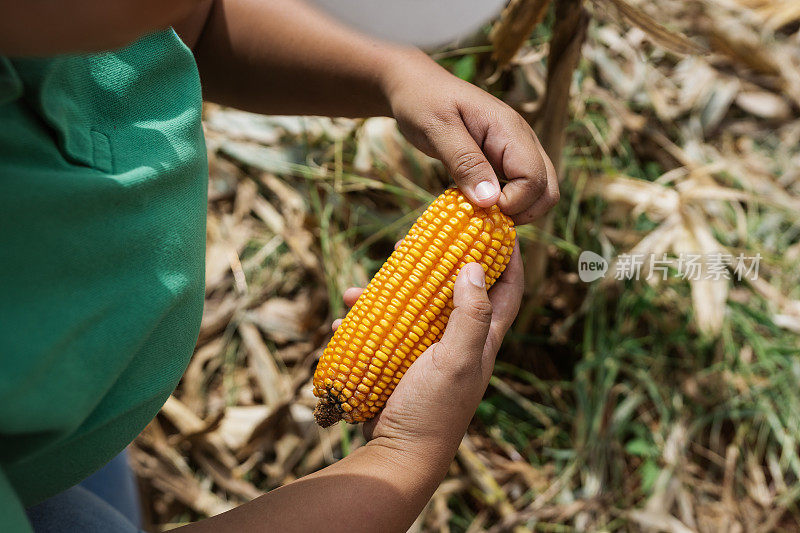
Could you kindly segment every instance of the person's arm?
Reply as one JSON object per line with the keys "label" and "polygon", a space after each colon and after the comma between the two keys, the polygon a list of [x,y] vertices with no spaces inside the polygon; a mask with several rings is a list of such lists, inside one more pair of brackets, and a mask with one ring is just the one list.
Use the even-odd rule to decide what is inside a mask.
{"label": "person's arm", "polygon": [[381,444],[379,439],[369,442],[341,460],[318,472],[299,479],[226,513],[185,526],[186,533],[233,531],[244,533],[259,531],[292,532],[302,533],[319,531],[340,532],[380,531],[389,533],[406,531],[422,510],[443,478],[452,457],[428,467],[425,459],[414,457],[412,450],[390,448],[391,443]]}
{"label": "person's arm", "polygon": [[213,0],[203,31],[192,44],[201,75],[205,99],[260,113],[362,117],[391,114],[391,109],[382,86],[382,62],[392,58],[396,48],[347,29],[301,1],[291,0]]}
{"label": "person's arm", "polygon": [[[198,16],[177,30],[194,50],[207,99],[244,110],[265,113],[363,117],[381,115],[395,116],[404,135],[422,151],[442,161],[461,190],[476,204],[485,207],[496,204],[518,223],[530,222],[554,205],[559,196],[557,179],[552,165],[528,124],[511,107],[471,84],[454,77],[417,49],[390,44],[365,36],[347,28],[298,0],[214,0],[207,8],[209,17]],[[497,175],[510,180],[501,192]]]}
{"label": "person's arm", "polygon": [[39,56],[69,53],[101,51],[118,48],[149,32],[165,28],[195,12],[202,0],[0,0],[0,55],[11,56]]}
{"label": "person's arm", "polygon": [[[411,525],[444,477],[491,376],[494,360],[503,337],[518,312],[522,290],[522,265],[517,244],[505,272],[487,295],[482,268],[473,262],[462,268],[455,285],[454,298],[455,305],[442,340],[425,351],[410,367],[378,416],[364,425],[370,441],[333,465],[286,485],[229,512],[186,526],[186,532],[251,531],[312,531],[349,532],[372,531],[403,532]],[[362,289],[349,289],[345,294],[345,303],[353,305]]]}
{"label": "person's arm", "polygon": [[[355,116],[394,115],[404,135],[423,152],[441,159],[461,190],[475,203],[483,207],[496,204],[518,223],[530,222],[553,206],[560,196],[554,169],[529,125],[506,104],[446,72],[418,50],[380,42],[348,29],[297,0],[62,0],[0,0],[0,56],[39,55],[107,50],[119,47],[143,35],[172,25],[195,52],[207,99],[255,112]],[[510,180],[501,193],[498,176]]]}

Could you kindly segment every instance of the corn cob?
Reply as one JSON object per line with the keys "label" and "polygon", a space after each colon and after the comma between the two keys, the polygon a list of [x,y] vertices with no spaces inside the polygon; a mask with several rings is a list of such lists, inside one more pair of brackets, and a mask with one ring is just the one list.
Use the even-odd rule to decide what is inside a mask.
{"label": "corn cob", "polygon": [[450,188],[438,197],[418,219],[400,245],[376,274],[338,328],[319,361],[313,378],[314,394],[320,399],[314,414],[319,425],[326,427],[342,419],[351,423],[362,422],[375,416],[382,408],[401,378],[416,358],[441,338],[453,307],[453,287],[460,268],[468,262],[479,262],[485,271],[487,288],[495,282],[508,264],[514,244],[515,232],[513,222],[495,206],[485,209],[474,206],[456,189]]}

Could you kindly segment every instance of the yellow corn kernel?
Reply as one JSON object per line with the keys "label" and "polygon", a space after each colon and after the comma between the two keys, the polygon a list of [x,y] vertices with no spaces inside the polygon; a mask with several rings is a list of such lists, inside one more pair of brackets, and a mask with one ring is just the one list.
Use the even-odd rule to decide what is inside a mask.
{"label": "yellow corn kernel", "polygon": [[515,233],[513,222],[495,206],[485,209],[474,206],[457,189],[448,189],[434,201],[415,223],[399,248],[392,254],[374,277],[335,333],[319,361],[313,378],[313,393],[320,399],[314,414],[318,424],[326,427],[340,420],[355,423],[367,420],[380,411],[407,369],[422,352],[440,339],[453,308],[453,284],[462,265],[475,261],[483,267],[489,288],[507,266],[514,245]]}

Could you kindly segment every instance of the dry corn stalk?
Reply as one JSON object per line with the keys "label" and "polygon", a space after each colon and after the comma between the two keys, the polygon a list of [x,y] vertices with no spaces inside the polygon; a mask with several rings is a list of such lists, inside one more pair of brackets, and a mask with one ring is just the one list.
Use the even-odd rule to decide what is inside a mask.
{"label": "dry corn stalk", "polygon": [[652,40],[656,44],[677,54],[683,54],[687,55],[704,53],[705,51],[701,46],[680,33],[667,28],[641,9],[623,0],[594,0],[595,5],[608,7],[624,20],[645,32]]}
{"label": "dry corn stalk", "polygon": [[489,36],[494,48],[493,56],[497,63],[498,68],[503,68],[513,59],[533,30],[543,19],[551,0],[512,0],[504,10],[499,21],[494,24]]}
{"label": "dry corn stalk", "polygon": [[324,428],[342,419],[353,424],[370,419],[381,410],[400,379],[416,358],[441,338],[453,306],[453,289],[458,272],[467,262],[478,262],[485,270],[487,288],[495,282],[508,264],[514,244],[515,232],[513,222],[495,206],[485,209],[476,207],[455,189],[448,189],[434,201],[415,223],[402,243],[377,273],[339,327],[322,355],[314,375],[314,394],[320,399],[315,412],[316,421]]}

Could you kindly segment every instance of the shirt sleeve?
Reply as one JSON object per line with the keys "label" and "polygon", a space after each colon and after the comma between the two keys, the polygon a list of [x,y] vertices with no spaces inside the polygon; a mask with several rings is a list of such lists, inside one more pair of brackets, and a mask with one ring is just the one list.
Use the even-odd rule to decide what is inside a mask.
{"label": "shirt sleeve", "polygon": [[0,529],[13,533],[33,533],[24,509],[16,493],[8,480],[4,471],[0,467]]}

